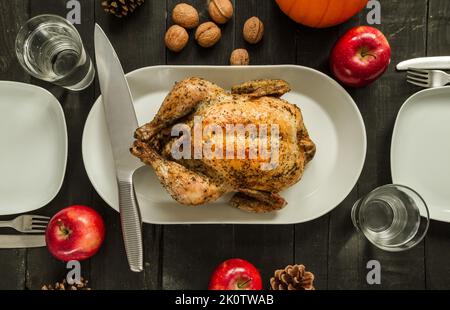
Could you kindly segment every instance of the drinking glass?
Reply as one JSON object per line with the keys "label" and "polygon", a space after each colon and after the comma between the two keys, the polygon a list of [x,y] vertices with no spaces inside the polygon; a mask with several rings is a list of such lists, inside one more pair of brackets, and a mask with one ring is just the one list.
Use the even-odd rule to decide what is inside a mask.
{"label": "drinking glass", "polygon": [[379,248],[387,251],[396,252],[406,250],[411,248],[418,244],[425,237],[429,224],[429,212],[426,203],[419,194],[405,185],[384,185],[374,190],[354,204],[351,214],[353,223],[358,230],[363,233],[370,242]]}
{"label": "drinking glass", "polygon": [[16,39],[15,45],[17,58],[24,69],[30,74],[35,77],[55,84],[71,90],[82,90],[88,87],[93,81],[95,74],[95,70],[91,61],[85,50],[80,36],[75,27],[65,19],[59,16],[46,14],[37,16],[31,19],[20,29]]}

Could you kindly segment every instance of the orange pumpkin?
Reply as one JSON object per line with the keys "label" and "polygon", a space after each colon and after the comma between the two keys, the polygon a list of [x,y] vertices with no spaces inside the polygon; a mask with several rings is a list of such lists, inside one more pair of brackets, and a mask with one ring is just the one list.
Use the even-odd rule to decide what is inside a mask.
{"label": "orange pumpkin", "polygon": [[366,6],[368,0],[276,0],[276,1],[283,12],[296,22],[310,27],[319,28],[324,28],[337,25],[346,21],[359,12]]}

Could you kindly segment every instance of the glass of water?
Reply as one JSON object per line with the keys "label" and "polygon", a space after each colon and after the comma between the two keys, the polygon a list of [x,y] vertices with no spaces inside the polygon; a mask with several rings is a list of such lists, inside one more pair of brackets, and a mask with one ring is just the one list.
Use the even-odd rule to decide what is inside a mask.
{"label": "glass of water", "polygon": [[358,230],[362,232],[371,243],[380,248],[387,251],[396,252],[406,250],[411,248],[418,244],[425,236],[429,226],[429,212],[426,203],[419,194],[412,189],[408,187],[400,185],[385,185],[374,190],[354,204],[351,215],[353,223]]}
{"label": "glass of water", "polygon": [[85,50],[80,36],[75,27],[65,19],[59,16],[46,14],[37,16],[29,20],[20,30],[17,36],[15,45],[17,58],[25,70],[34,77],[50,82],[68,89],[77,91],[87,88],[93,81],[95,74],[95,70],[91,61]]}

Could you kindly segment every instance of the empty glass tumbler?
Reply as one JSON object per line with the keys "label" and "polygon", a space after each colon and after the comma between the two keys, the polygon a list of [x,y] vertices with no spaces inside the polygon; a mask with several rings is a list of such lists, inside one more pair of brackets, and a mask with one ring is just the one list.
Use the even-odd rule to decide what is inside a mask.
{"label": "empty glass tumbler", "polygon": [[17,36],[15,45],[17,58],[25,70],[34,77],[53,83],[71,90],[81,90],[87,88],[93,81],[95,74],[95,70],[89,56],[84,49],[80,35],[74,26],[65,19],[59,16],[46,14],[37,16],[29,20],[20,30]]}
{"label": "empty glass tumbler", "polygon": [[426,203],[419,194],[412,189],[408,187],[400,185],[385,185],[374,190],[354,204],[351,215],[353,223],[358,230],[361,231],[370,242],[381,249],[393,252],[407,250],[418,244],[425,237],[429,224],[429,212]]}

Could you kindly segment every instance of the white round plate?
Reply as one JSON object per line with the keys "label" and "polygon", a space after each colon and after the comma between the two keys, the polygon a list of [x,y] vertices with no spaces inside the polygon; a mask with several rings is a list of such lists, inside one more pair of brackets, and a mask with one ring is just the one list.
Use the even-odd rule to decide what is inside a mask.
{"label": "white round plate", "polygon": [[57,99],[46,90],[36,86],[16,82],[0,81],[0,143],[1,147],[0,156],[0,215],[28,212],[42,207],[51,201],[60,190],[64,177],[67,158],[67,130],[63,111]]}
{"label": "white round plate", "polygon": [[[201,66],[161,66],[142,68],[127,75],[133,97],[139,124],[144,124],[154,117],[164,98],[176,82],[190,76],[199,76],[212,81],[227,89],[236,84],[253,79],[270,78],[284,79],[290,83],[292,91],[283,97],[291,102],[298,105],[303,111],[305,123],[313,140],[317,145],[317,154],[309,164],[301,181],[281,194],[288,202],[288,206],[281,211],[268,214],[250,214],[230,207],[227,203],[230,196],[224,197],[214,204],[197,207],[188,207],[179,205],[166,193],[150,167],[142,167],[134,174],[135,188],[142,215],[143,222],[159,224],[215,223],[268,224],[284,224],[305,222],[324,215],[338,205],[350,192],[358,180],[364,163],[366,152],[366,134],[364,124],[358,108],[348,93],[331,78],[315,70],[298,66],[285,65],[278,66],[221,67]],[[99,98],[91,110],[86,123],[83,138],[83,156],[86,169],[90,179],[99,194],[109,205],[118,210],[117,189],[113,159],[101,101]]]}
{"label": "white round plate", "polygon": [[393,134],[391,150],[391,170],[393,183],[406,185],[417,191],[427,203],[430,213],[430,218],[441,221],[450,222],[450,93],[450,87],[443,87],[420,91],[409,98],[404,104],[398,114]]}

